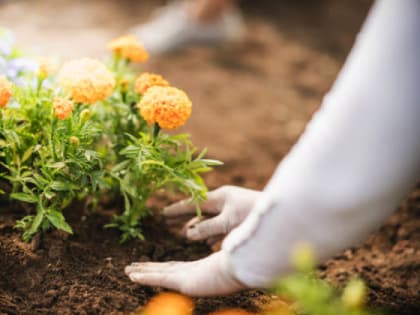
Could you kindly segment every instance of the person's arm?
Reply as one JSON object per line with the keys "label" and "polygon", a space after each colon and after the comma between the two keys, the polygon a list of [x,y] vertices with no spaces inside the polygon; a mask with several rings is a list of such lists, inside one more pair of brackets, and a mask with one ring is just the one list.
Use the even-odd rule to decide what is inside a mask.
{"label": "person's arm", "polygon": [[319,259],[323,259],[363,239],[393,211],[401,199],[415,184],[420,173],[420,0],[379,0],[374,6],[345,65],[331,91],[325,98],[320,110],[311,121],[301,138],[281,164],[248,216],[225,240],[221,251],[197,262],[148,263],[129,266],[126,271],[132,280],[143,284],[158,285],[178,290],[187,294],[199,296],[229,293],[245,287],[265,287],[290,269],[289,258],[292,249],[297,241],[305,240],[311,242]]}
{"label": "person's arm", "polygon": [[239,280],[250,287],[265,286],[289,269],[289,258],[292,247],[297,241],[304,240],[311,242],[319,258],[323,259],[362,240],[394,210],[404,195],[414,186],[420,175],[420,0],[381,0],[376,3],[345,65],[331,91],[325,98],[321,109],[313,119],[302,137],[279,167],[254,209],[242,225],[230,234],[223,247],[229,253],[232,269]]}

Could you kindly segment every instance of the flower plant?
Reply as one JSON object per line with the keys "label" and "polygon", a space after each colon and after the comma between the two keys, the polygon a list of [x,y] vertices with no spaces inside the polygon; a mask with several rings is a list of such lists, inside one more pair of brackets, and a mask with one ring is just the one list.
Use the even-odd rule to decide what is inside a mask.
{"label": "flower plant", "polygon": [[[184,124],[191,115],[192,104],[187,94],[181,90],[171,86],[168,81],[156,74],[144,73],[137,77],[129,65],[133,62],[144,62],[149,56],[142,46],[132,35],[114,39],[109,45],[114,55],[108,66],[98,60],[85,58],[64,63],[56,76],[43,61],[38,64],[37,71],[24,75],[24,84],[13,84],[11,78],[0,76],[0,185],[0,194],[25,206],[28,214],[15,224],[23,231],[23,239],[29,241],[36,233],[52,229],[59,229],[72,234],[72,230],[62,212],[75,200],[83,200],[94,209],[104,194],[124,200],[124,209],[106,226],[118,228],[122,232],[121,242],[133,238],[142,238],[141,219],[150,212],[147,202],[158,190],[165,189],[183,193],[191,197],[191,202],[197,205],[205,199],[207,190],[201,174],[210,171],[213,165],[221,165],[219,161],[204,158],[205,150],[198,152],[192,143],[188,134],[166,133],[167,129],[176,129]],[[44,84],[46,80],[50,81],[49,88]]]}
{"label": "flower plant", "polygon": [[282,303],[267,312],[266,315],[338,315],[380,315],[380,312],[368,310],[365,305],[367,289],[365,283],[359,278],[354,278],[349,281],[341,292],[330,284],[316,276],[315,269],[315,258],[312,247],[306,243],[299,243],[295,247],[291,257],[292,265],[296,268],[296,272],[284,277],[277,282],[274,288],[274,293],[278,295],[286,301],[290,301],[289,305]]}

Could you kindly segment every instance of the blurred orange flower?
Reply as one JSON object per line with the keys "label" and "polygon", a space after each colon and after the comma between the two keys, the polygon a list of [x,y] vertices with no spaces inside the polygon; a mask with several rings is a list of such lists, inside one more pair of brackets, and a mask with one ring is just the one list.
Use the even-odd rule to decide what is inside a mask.
{"label": "blurred orange flower", "polygon": [[61,97],[55,97],[53,101],[53,104],[54,114],[58,119],[63,120],[67,119],[70,116],[72,112],[74,107],[74,103],[71,101]]}
{"label": "blurred orange flower", "polygon": [[120,56],[129,60],[133,62],[144,62],[148,60],[149,56],[142,43],[138,41],[136,37],[132,35],[125,35],[127,36],[122,36],[115,39],[111,41],[108,45],[108,49],[112,50],[116,55]]}
{"label": "blurred orange flower", "polygon": [[209,315],[255,315],[254,313],[250,313],[240,309],[225,309],[227,310],[218,311],[210,313]]}
{"label": "blurred orange flower", "polygon": [[153,86],[146,91],[138,105],[141,114],[146,121],[150,124],[158,123],[161,128],[168,129],[174,129],[184,125],[190,116],[192,111],[192,103],[187,94],[183,91],[174,87],[169,87]]}
{"label": "blurred orange flower", "polygon": [[4,76],[0,76],[0,107],[6,107],[12,95],[12,85]]}
{"label": "blurred orange flower", "polygon": [[88,58],[82,58],[84,59],[73,60],[64,64],[58,75],[58,80],[59,84],[64,90],[70,94],[75,102],[91,104],[104,99],[112,93],[115,85],[115,80],[111,72],[106,67],[104,64],[97,60]]}
{"label": "blurred orange flower", "polygon": [[160,75],[152,73],[146,73],[143,73],[136,79],[135,84],[135,91],[138,93],[143,95],[150,87],[155,86],[168,86],[170,85],[168,81],[166,80]]}
{"label": "blurred orange flower", "polygon": [[146,306],[141,314],[144,315],[192,315],[194,307],[192,300],[185,296],[179,294],[171,293],[162,293],[150,299],[151,300]]}

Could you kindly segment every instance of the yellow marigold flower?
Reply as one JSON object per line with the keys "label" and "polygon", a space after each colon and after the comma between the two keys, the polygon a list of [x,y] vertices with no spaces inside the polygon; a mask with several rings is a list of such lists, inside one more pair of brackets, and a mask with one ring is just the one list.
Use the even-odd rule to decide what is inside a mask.
{"label": "yellow marigold flower", "polygon": [[63,120],[67,119],[71,114],[73,110],[74,106],[73,102],[64,98],[59,97],[55,97],[57,98],[54,98],[53,103],[54,114],[58,119]]}
{"label": "yellow marigold flower", "polygon": [[152,73],[146,73],[143,73],[136,79],[135,84],[135,91],[138,93],[143,95],[150,87],[155,86],[168,86],[170,85],[168,81],[166,80],[160,75]]}
{"label": "yellow marigold flower", "polygon": [[12,95],[12,85],[4,76],[0,76],[0,107],[6,107]]}
{"label": "yellow marigold flower", "polygon": [[191,101],[185,92],[174,87],[165,87],[155,86],[148,89],[141,100],[138,105],[141,114],[146,121],[150,124],[158,123],[161,128],[168,129],[174,129],[184,125],[190,116],[192,111],[192,105]]}
{"label": "yellow marigold flower", "polygon": [[143,310],[141,314],[144,315],[193,315],[194,305],[191,299],[185,296],[179,294],[166,292],[153,297]]}
{"label": "yellow marigold flower", "polygon": [[58,80],[59,84],[64,90],[70,94],[75,102],[91,104],[104,99],[112,93],[115,85],[115,80],[111,72],[98,60],[87,58],[75,60],[66,63],[61,69],[58,75]]}
{"label": "yellow marigold flower", "polygon": [[146,62],[149,56],[142,43],[138,41],[136,37],[132,35],[125,35],[127,36],[122,36],[115,39],[111,41],[108,45],[108,49],[112,50],[116,54],[133,62]]}

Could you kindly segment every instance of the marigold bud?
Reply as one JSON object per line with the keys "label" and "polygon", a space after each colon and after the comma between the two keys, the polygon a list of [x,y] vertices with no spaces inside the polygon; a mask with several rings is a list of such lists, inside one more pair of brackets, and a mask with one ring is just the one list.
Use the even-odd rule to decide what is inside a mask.
{"label": "marigold bud", "polygon": [[193,302],[187,297],[179,294],[171,293],[162,293],[151,299],[149,303],[148,303],[141,314],[144,315],[192,315],[194,307]]}
{"label": "marigold bud", "polygon": [[135,92],[136,92],[143,95],[150,87],[155,86],[168,86],[170,85],[168,81],[166,80],[160,75],[152,73],[146,73],[143,73],[136,79],[135,84]]}
{"label": "marigold bud", "polygon": [[58,119],[63,120],[67,119],[71,114],[73,110],[74,106],[73,102],[67,99],[60,97],[55,97],[53,101],[53,104],[54,114]]}
{"label": "marigold bud", "polygon": [[125,35],[127,36],[122,36],[115,39],[111,41],[108,45],[108,49],[112,50],[115,54],[121,57],[129,60],[133,62],[146,62],[149,56],[142,43],[138,41],[136,37],[132,35]]}
{"label": "marigold bud", "polygon": [[79,138],[75,136],[71,136],[69,140],[72,145],[76,147],[78,147],[80,144],[80,140]]}
{"label": "marigold bud", "polygon": [[120,88],[122,92],[127,92],[127,91],[129,87],[129,81],[126,79],[122,79],[124,80],[121,80],[120,84]]}
{"label": "marigold bud", "polygon": [[148,89],[141,100],[138,105],[140,113],[147,122],[152,125],[156,123],[162,128],[167,129],[174,129],[184,125],[190,116],[192,111],[192,103],[186,93],[179,89],[172,87],[165,87],[155,86]]}
{"label": "marigold bud", "polygon": [[70,94],[75,102],[82,103],[92,104],[98,101],[103,100],[112,93],[115,85],[115,80],[111,72],[102,63],[97,60],[86,58],[82,59],[74,60],[67,63],[62,67],[59,73],[58,78],[59,85],[67,92]]}
{"label": "marigold bud", "polygon": [[12,85],[4,76],[0,76],[0,107],[6,107],[12,95]]}
{"label": "marigold bud", "polygon": [[53,71],[53,67],[50,61],[46,58],[39,58],[38,61],[39,68],[38,69],[38,74],[39,78],[43,80],[47,78],[52,72]]}
{"label": "marigold bud", "polygon": [[352,279],[346,286],[343,292],[342,297],[342,301],[343,303],[347,308],[354,309],[360,308],[364,304],[366,296],[366,293],[367,289],[365,283],[360,279]]}
{"label": "marigold bud", "polygon": [[295,245],[291,257],[292,264],[297,268],[297,270],[305,272],[310,271],[315,267],[315,257],[312,246],[308,243],[304,242],[300,242]]}
{"label": "marigold bud", "polygon": [[84,109],[80,114],[80,120],[84,122],[90,119],[92,115],[91,111],[88,109]]}

